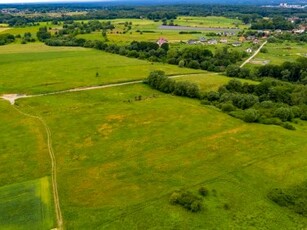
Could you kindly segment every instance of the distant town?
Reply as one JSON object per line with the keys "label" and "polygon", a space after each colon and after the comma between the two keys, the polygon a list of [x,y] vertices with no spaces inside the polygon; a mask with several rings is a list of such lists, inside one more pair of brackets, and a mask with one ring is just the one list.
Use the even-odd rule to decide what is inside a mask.
{"label": "distant town", "polygon": [[280,4],[276,6],[277,5],[266,5],[262,7],[278,8],[282,8],[297,9],[303,9],[307,8],[307,5],[297,5],[285,3],[280,3]]}

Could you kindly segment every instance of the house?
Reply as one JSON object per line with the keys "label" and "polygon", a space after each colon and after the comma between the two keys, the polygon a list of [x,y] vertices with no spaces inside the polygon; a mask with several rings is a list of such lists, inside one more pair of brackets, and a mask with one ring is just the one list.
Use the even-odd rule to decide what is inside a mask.
{"label": "house", "polygon": [[191,45],[199,43],[198,42],[198,40],[191,39],[187,41],[187,44]]}
{"label": "house", "polygon": [[157,43],[159,46],[160,47],[164,44],[168,43],[168,41],[166,39],[162,38],[160,38],[157,42]]}
{"label": "house", "polygon": [[253,52],[252,48],[248,48],[246,51],[247,53],[251,54]]}
{"label": "house", "polygon": [[235,42],[231,44],[233,45],[231,46],[238,47],[242,45],[242,43],[240,42]]}
{"label": "house", "polygon": [[274,31],[276,32],[274,33],[280,33],[278,34],[282,33],[282,30],[278,29]]}
{"label": "house", "polygon": [[210,39],[208,42],[209,45],[215,45],[219,42],[215,39]]}
{"label": "house", "polygon": [[220,38],[220,43],[228,43],[228,40],[225,38],[221,39]]}

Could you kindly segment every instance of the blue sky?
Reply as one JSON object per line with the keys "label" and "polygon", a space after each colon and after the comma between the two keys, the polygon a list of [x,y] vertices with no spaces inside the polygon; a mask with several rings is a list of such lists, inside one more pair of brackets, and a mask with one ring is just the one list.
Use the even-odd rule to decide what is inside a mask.
{"label": "blue sky", "polygon": [[84,2],[89,1],[87,2],[100,1],[113,1],[111,0],[0,0],[0,3],[29,3],[33,2],[31,3],[40,2],[64,2],[62,1],[69,2],[75,2],[80,1]]}

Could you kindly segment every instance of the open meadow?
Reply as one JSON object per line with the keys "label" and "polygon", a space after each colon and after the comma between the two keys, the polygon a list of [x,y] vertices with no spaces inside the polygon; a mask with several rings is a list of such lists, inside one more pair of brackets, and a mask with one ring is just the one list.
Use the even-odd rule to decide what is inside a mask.
{"label": "open meadow", "polygon": [[[297,130],[288,130],[279,126],[246,123],[223,113],[215,107],[202,105],[199,100],[164,94],[142,83],[78,92],[74,92],[20,99],[13,105],[0,99],[0,160],[2,164],[0,170],[0,229],[51,229],[56,227],[55,202],[51,181],[52,175],[49,144],[51,143],[57,165],[56,170],[60,207],[63,215],[64,229],[123,229],[168,229],[307,229],[307,220],[305,216],[278,205],[267,197],[274,188],[291,189],[305,186],[307,179],[307,141],[307,122],[300,120],[293,124]],[[203,92],[217,89],[232,79],[222,75],[199,70],[182,68],[177,66],[134,59],[90,49],[74,47],[49,47],[37,42],[32,44],[12,44],[0,47],[0,95],[8,93],[25,94],[39,94],[83,87],[142,80],[153,70],[162,70],[173,76],[184,75],[176,80],[197,83]],[[177,205],[170,205],[170,196],[177,190],[186,190],[196,194],[201,187],[205,187],[209,193],[202,201],[204,208],[195,214]],[[253,84],[258,83],[247,80],[241,80]],[[273,54],[268,47],[269,53],[260,55]],[[224,21],[219,24],[232,23]]]}
{"label": "open meadow", "polygon": [[168,75],[184,74],[193,73],[202,71],[190,69],[183,69],[175,66],[139,60],[111,54],[100,51],[82,48],[56,47],[50,47],[39,44],[29,44],[25,45],[12,45],[0,47],[0,61],[1,71],[0,94],[9,93],[24,93],[29,94],[55,91],[84,86],[99,85],[136,80],[140,80],[146,78],[151,71],[158,69],[164,70]]}
{"label": "open meadow", "polygon": [[[205,229],[249,228],[262,229],[299,229],[305,227],[307,223],[303,217],[275,204],[267,198],[267,193],[274,188],[286,188],[298,185],[306,180],[306,121],[296,125],[297,130],[293,132],[280,127],[255,124],[247,124],[222,113],[214,108],[201,105],[199,101],[162,94],[143,84],[101,90],[27,99],[18,101],[18,108],[29,113],[41,116],[47,123],[51,131],[58,164],[58,173],[59,191],[65,224],[68,229],[86,229],[90,228],[109,229],[117,229],[124,225],[126,229],[150,228]],[[170,205],[168,201],[171,193],[177,189],[186,189],[195,193],[202,185],[209,189],[209,195],[203,200],[205,208],[201,213],[190,213],[177,206]],[[134,101],[136,96],[141,96],[141,100]]]}

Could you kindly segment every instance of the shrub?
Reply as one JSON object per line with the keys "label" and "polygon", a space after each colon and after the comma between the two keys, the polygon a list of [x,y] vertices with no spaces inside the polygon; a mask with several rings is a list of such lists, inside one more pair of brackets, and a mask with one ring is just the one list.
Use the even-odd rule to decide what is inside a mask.
{"label": "shrub", "polygon": [[226,89],[231,92],[242,92],[242,86],[243,86],[241,82],[241,81],[235,79],[231,79],[233,80],[230,80],[226,86]]}
{"label": "shrub", "polygon": [[199,190],[199,194],[204,197],[208,195],[209,191],[208,189],[204,187],[200,187]]}
{"label": "shrub", "polygon": [[246,94],[235,94],[233,98],[232,99],[234,105],[239,108],[243,109],[243,110],[251,107],[256,103],[259,101],[257,96]]}
{"label": "shrub", "polygon": [[172,193],[170,199],[170,203],[173,205],[179,205],[188,210],[192,212],[198,212],[202,210],[203,208],[202,200],[200,197],[196,196],[190,192],[188,191],[176,191]]}
{"label": "shrub", "polygon": [[223,112],[230,112],[235,110],[235,107],[230,103],[224,103],[226,104],[222,104],[221,109]]}
{"label": "shrub", "polygon": [[253,109],[249,109],[244,111],[244,116],[243,118],[245,122],[249,122],[250,123],[258,121],[258,120],[260,116],[259,112],[257,110]]}
{"label": "shrub", "polygon": [[220,99],[220,94],[218,92],[210,91],[211,92],[207,93],[206,98],[207,96],[208,101],[215,101]]}
{"label": "shrub", "polygon": [[179,65],[178,63],[179,67],[183,68],[185,66],[185,62],[186,61],[183,60],[179,61]]}
{"label": "shrub", "polygon": [[289,130],[296,130],[296,128],[292,125],[288,123],[283,123],[282,126],[283,127]]}
{"label": "shrub", "polygon": [[276,109],[274,113],[274,116],[280,118],[283,122],[287,121],[291,121],[293,117],[293,114],[290,108],[283,107],[279,107],[281,108]]}
{"label": "shrub", "polygon": [[270,109],[268,108],[273,108],[274,107],[274,103],[271,101],[262,101],[260,104],[261,107],[263,108]]}

